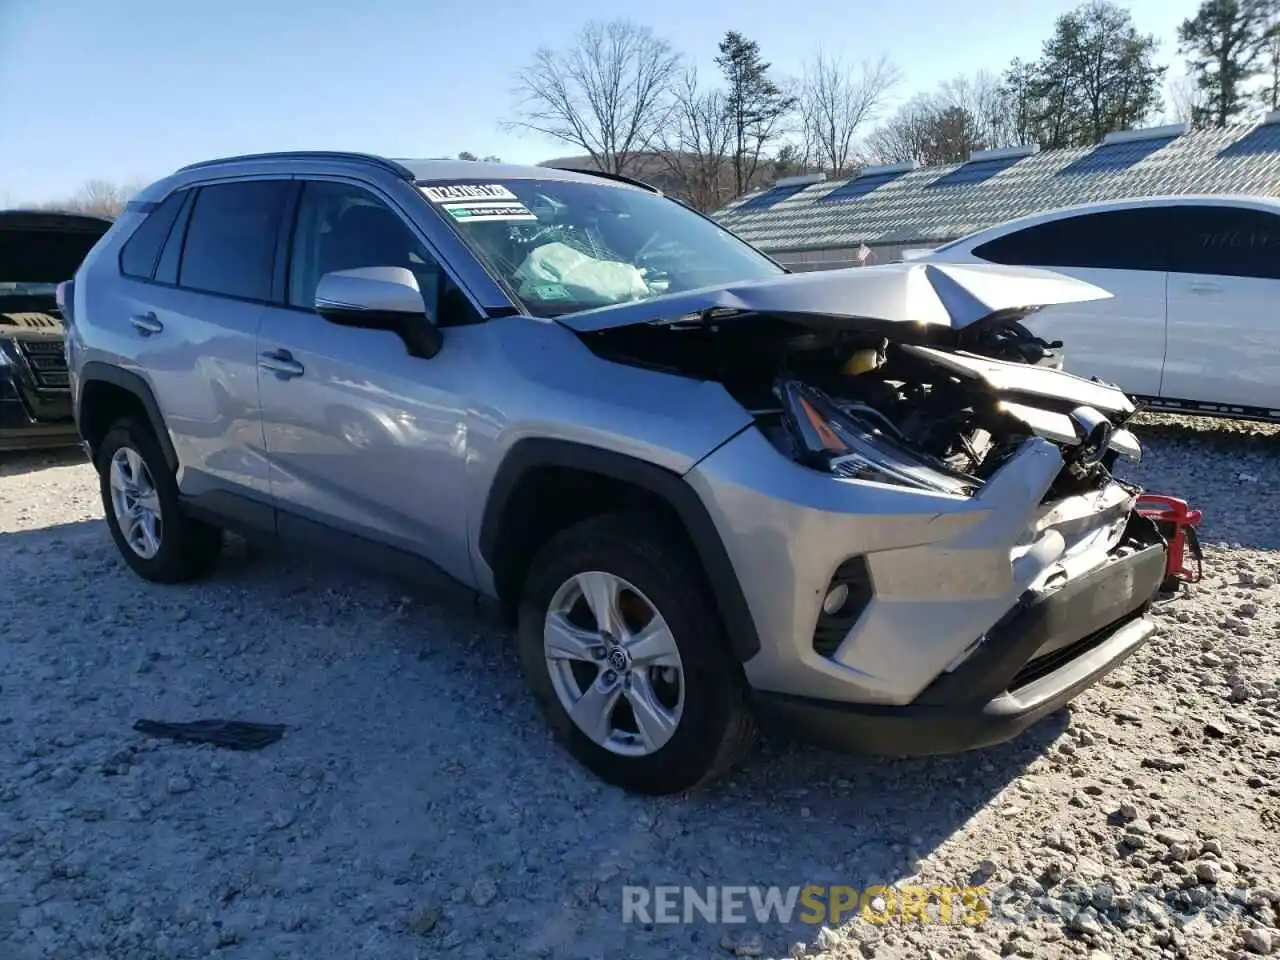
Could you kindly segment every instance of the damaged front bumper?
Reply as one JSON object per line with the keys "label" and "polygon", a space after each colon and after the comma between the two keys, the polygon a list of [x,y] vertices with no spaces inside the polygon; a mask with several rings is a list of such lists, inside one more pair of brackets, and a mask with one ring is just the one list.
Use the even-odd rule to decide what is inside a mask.
{"label": "damaged front bumper", "polygon": [[[1144,615],[1164,576],[1167,546],[1155,525],[1135,510],[1135,493],[1120,484],[1047,502],[1047,494],[1065,464],[1061,450],[1046,439],[1032,438],[972,495],[937,493],[888,484],[841,480],[786,460],[756,431],[746,431],[702,462],[687,477],[709,508],[729,551],[760,634],[762,650],[744,665],[762,720],[780,719],[810,738],[833,747],[899,755],[956,751],[1006,740],[1071,699],[1135,650],[1153,631]],[[837,578],[856,560],[864,578],[853,618],[823,637],[824,608]]]}
{"label": "damaged front bumper", "polygon": [[894,706],[843,702],[757,690],[754,701],[762,722],[782,726],[828,748],[896,756],[952,753],[1007,741],[1062,707],[1126,659],[1152,635],[1155,625],[1144,615],[1164,576],[1165,546],[1153,529],[1154,543],[1064,584],[1026,591],[1017,604],[987,635],[980,649],[952,672],[943,674],[908,704]]}

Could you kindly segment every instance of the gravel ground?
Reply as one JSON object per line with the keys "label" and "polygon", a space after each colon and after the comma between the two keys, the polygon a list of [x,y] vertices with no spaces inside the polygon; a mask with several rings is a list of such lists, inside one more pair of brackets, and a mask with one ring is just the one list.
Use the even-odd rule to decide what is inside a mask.
{"label": "gravel ground", "polygon": [[[0,460],[0,956],[6,958],[329,957],[417,958],[802,956],[903,958],[1245,956],[1280,952],[1280,704],[1280,429],[1149,416],[1146,461],[1132,473],[1150,489],[1185,495],[1206,512],[1207,579],[1160,609],[1161,635],[1102,684],[1010,745],[959,757],[906,761],[867,760],[766,742],[745,768],[708,791],[675,800],[634,799],[591,780],[550,742],[519,677],[510,639],[487,615],[452,597],[426,595],[334,565],[233,549],[213,580],[181,589],[146,585],[126,570],[108,539],[91,468],[74,457],[27,456]],[[984,885],[1003,906],[982,924],[840,921],[836,924],[622,924],[622,885]],[[288,724],[285,739],[258,752],[239,753],[147,739],[130,728],[140,717],[175,720],[223,716]]]}

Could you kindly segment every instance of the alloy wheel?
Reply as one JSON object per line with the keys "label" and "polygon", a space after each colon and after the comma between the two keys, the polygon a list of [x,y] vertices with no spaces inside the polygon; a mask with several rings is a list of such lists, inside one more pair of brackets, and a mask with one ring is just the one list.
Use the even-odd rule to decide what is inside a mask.
{"label": "alloy wheel", "polygon": [[111,459],[109,479],[113,512],[120,531],[130,548],[142,559],[153,559],[160,549],[163,535],[163,525],[158,494],[151,474],[144,460],[136,450],[126,446],[117,449]]}
{"label": "alloy wheel", "polygon": [[661,749],[678,729],[684,706],[685,690],[684,670],[675,638],[661,613],[636,586],[612,574],[595,571],[580,573],[564,582],[553,596],[544,621],[543,650],[552,685],[560,702],[574,723],[591,741],[616,754],[632,757],[647,756]]}

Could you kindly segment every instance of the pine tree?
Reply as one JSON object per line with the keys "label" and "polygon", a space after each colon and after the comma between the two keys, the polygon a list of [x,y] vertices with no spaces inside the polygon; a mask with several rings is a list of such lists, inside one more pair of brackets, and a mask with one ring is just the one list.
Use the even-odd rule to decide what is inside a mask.
{"label": "pine tree", "polygon": [[1160,107],[1159,89],[1166,69],[1155,64],[1156,39],[1138,32],[1128,11],[1106,0],[1093,0],[1058,18],[1053,35],[1045,42],[1040,58],[1033,63],[1014,62],[1005,78],[1006,95],[1013,105],[1017,129],[1047,148],[1086,146],[1099,142],[1107,132],[1137,125]]}
{"label": "pine tree", "polygon": [[732,148],[731,163],[736,194],[740,195],[751,188],[762,157],[768,144],[782,135],[783,121],[796,107],[796,98],[783,90],[769,75],[771,65],[763,60],[757,42],[749,40],[738,31],[728,31],[719,45],[720,55],[715,58],[726,80],[726,110],[731,124]]}
{"label": "pine tree", "polygon": [[1239,118],[1249,106],[1246,84],[1260,73],[1270,30],[1270,3],[1266,0],[1205,0],[1194,17],[1183,22],[1179,29],[1180,52],[1188,56],[1188,66],[1197,86],[1206,96],[1207,105],[1196,109],[1193,120],[1196,124],[1222,127]]}

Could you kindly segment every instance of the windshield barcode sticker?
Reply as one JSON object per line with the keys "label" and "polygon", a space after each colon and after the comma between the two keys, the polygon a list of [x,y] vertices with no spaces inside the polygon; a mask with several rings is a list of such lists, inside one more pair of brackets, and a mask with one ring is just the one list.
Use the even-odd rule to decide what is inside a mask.
{"label": "windshield barcode sticker", "polygon": [[452,202],[443,204],[442,208],[457,221],[473,222],[484,221],[536,221],[536,217],[529,209],[519,202],[484,201],[474,202]]}
{"label": "windshield barcode sticker", "polygon": [[457,184],[442,186],[430,186],[422,187],[423,192],[433,203],[447,203],[453,201],[484,200],[518,200],[515,194],[501,184]]}

